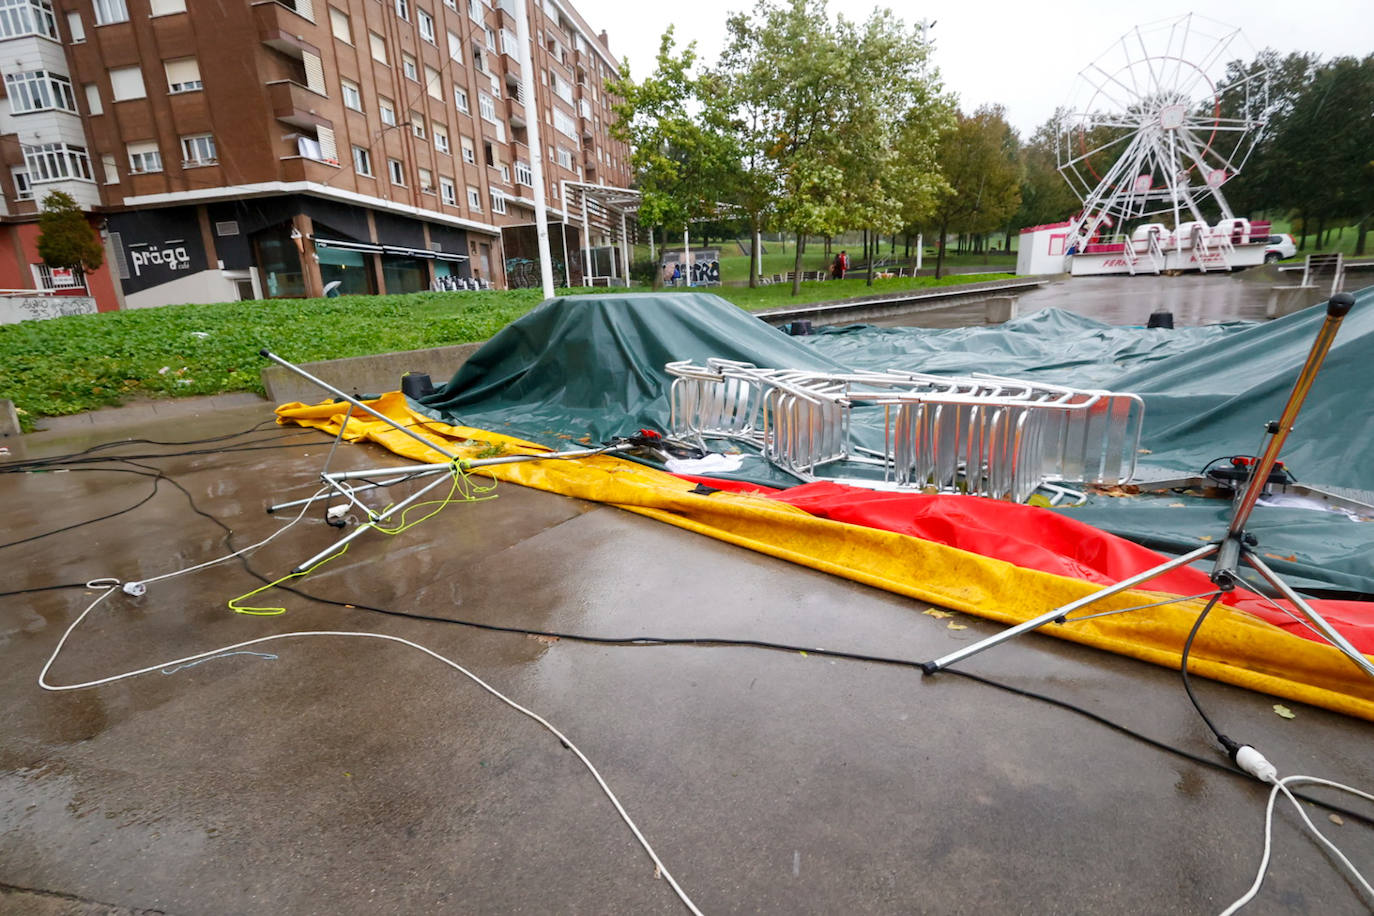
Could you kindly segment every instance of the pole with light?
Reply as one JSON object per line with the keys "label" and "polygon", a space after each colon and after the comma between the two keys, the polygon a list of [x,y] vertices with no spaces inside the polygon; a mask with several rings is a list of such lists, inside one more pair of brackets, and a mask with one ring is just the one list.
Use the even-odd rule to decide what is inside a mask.
{"label": "pole with light", "polygon": [[518,60],[521,71],[521,86],[524,102],[536,225],[543,298],[548,299],[554,296],[554,288],[548,224],[542,150],[539,129],[541,110],[535,93],[528,12],[525,0],[508,0],[514,7],[517,34]]}

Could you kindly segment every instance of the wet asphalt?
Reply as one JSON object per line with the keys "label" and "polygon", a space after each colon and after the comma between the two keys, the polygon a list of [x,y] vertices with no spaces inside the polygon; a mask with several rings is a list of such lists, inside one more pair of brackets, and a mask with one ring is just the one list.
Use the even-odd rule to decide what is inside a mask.
{"label": "wet asphalt", "polygon": [[[461,664],[556,725],[592,760],[684,889],[706,913],[1216,913],[1250,885],[1261,854],[1266,788],[1136,741],[1073,712],[948,674],[925,677],[912,668],[730,646],[613,647],[386,616],[357,604],[513,627],[602,636],[737,637],[924,661],[1000,628],[969,616],[933,617],[919,604],[607,507],[503,484],[496,499],[458,505],[394,538],[369,534],[297,587],[355,608],[274,592],[281,616],[236,616],[225,602],[261,584],[237,560],[102,602],[73,634],[48,677],[61,685],[97,679],[264,635],[318,628],[388,634],[416,641]],[[52,694],[35,683],[63,631],[99,592],[74,588],[0,597],[0,913],[676,913],[684,910],[578,760],[547,732],[435,659],[400,644],[340,637],[300,638],[84,690]],[[189,498],[165,481],[144,505],[117,517],[0,550],[6,591],[111,577],[141,580],[223,554],[229,542],[240,548],[283,527],[264,505],[311,492],[330,440],[322,434],[269,428],[210,446],[211,454],[139,459],[187,488]],[[1033,635],[966,661],[966,670],[1068,702],[1193,754],[1224,764],[1172,671]],[[1225,731],[1260,748],[1281,769],[1374,788],[1374,724],[1288,702],[1295,718],[1276,716],[1273,698],[1198,680],[1200,699]],[[7,543],[127,508],[153,491],[150,478],[108,470],[0,476]],[[1361,913],[1369,911],[1288,809],[1276,816],[1276,853],[1254,913]],[[180,441],[232,433],[271,417],[268,405],[246,405],[190,419],[132,415],[121,435]],[[277,578],[337,536],[315,513],[248,559],[261,576]],[[1374,861],[1374,825],[1312,808],[1312,818],[1368,874]],[[14,459],[73,452],[116,437],[110,428],[5,439]],[[373,446],[343,446],[335,461],[354,468],[397,463]],[[126,444],[125,455],[193,448]]]}

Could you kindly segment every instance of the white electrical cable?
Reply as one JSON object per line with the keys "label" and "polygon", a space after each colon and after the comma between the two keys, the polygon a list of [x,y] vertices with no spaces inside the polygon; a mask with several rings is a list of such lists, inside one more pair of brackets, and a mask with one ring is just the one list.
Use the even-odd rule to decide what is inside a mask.
{"label": "white electrical cable", "polygon": [[313,502],[330,492],[327,488],[321,488],[306,500],[297,516],[263,540],[218,558],[168,573],[134,582],[122,583],[126,593],[140,595],[144,593],[148,584],[169,579],[213,566],[238,557],[265,545],[301,521]]}
{"label": "white electrical cable", "polygon": [[1323,845],[1341,862],[1370,897],[1370,903],[1374,906],[1374,889],[1347,857],[1316,828],[1298,801],[1287,788],[1290,783],[1305,783],[1325,786],[1352,794],[1373,802],[1374,796],[1349,786],[1325,779],[1300,775],[1293,775],[1282,779],[1270,780],[1272,787],[1266,807],[1264,849],[1256,877],[1250,888],[1239,898],[1219,914],[1219,916],[1232,916],[1254,899],[1263,883],[1269,865],[1272,849],[1272,823],[1276,799],[1281,792],[1292,802],[1306,825]]}
{"label": "white electrical cable", "polygon": [[400,637],[380,633],[345,631],[300,631],[261,637],[170,661],[166,661],[121,674],[76,684],[57,685],[47,682],[47,674],[73,631],[93,609],[121,588],[121,583],[114,579],[97,579],[87,583],[88,588],[107,588],[67,628],[39,675],[38,682],[43,689],[51,691],[69,691],[99,686],[272,641],[304,637],[339,637],[376,639],[399,643],[418,650],[455,669],[506,705],[532,719],[551,733],[566,747],[574,753],[590,773],[655,865],[655,874],[663,877],[693,916],[702,916],[701,912],[675,880],[597,769],[580,749],[566,736],[540,715],[517,703],[459,664],[422,645]]}

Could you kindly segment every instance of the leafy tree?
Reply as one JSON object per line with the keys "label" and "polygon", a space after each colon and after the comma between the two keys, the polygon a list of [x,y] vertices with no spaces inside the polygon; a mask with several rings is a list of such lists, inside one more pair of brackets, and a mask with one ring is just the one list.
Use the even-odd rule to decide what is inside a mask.
{"label": "leafy tree", "polygon": [[[760,0],[751,15],[737,14],[727,21],[729,37],[721,63],[746,153],[745,192],[739,202],[757,224],[765,218],[799,237],[837,235],[843,230],[862,227],[891,232],[902,226],[902,210],[912,201],[930,200],[940,188],[928,151],[947,117],[948,103],[938,96],[938,77],[926,71],[927,45],[888,10],[877,10],[861,25],[838,15],[832,22],[823,0]],[[797,247],[793,295],[800,293],[801,244]],[[913,158],[903,160],[899,148],[904,141]]]}
{"label": "leafy tree", "polygon": [[[738,180],[740,151],[725,119],[726,111],[715,75],[692,73],[698,57],[692,42],[677,55],[671,25],[662,36],[654,73],[639,84],[631,79],[627,63],[623,63],[618,80],[613,80],[608,90],[622,99],[614,108],[617,118],[611,133],[631,145],[631,160],[641,198],[639,217],[640,224],[680,233],[696,220],[716,215]],[[654,285],[660,284],[660,274],[655,270]]]}
{"label": "leafy tree", "polygon": [[940,163],[950,187],[938,206],[934,216],[940,242],[935,277],[941,277],[945,253],[945,238],[949,232],[983,233],[1004,226],[1020,205],[1021,166],[1019,161],[1017,136],[1006,120],[1002,105],[981,106],[970,116],[958,114],[955,129],[943,139],[940,149]]}
{"label": "leafy tree", "polygon": [[59,191],[53,191],[44,197],[39,222],[38,253],[45,263],[52,268],[80,268],[86,271],[97,270],[105,260],[103,247],[81,208],[71,196]]}

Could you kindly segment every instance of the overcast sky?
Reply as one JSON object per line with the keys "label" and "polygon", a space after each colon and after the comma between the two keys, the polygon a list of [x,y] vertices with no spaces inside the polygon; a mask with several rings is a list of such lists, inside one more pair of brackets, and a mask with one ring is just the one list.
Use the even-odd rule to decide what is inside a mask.
{"label": "overcast sky", "polygon": [[[1129,3],[1050,4],[1002,0],[943,3],[897,0],[886,4],[908,24],[927,18],[936,23],[930,34],[935,47],[934,58],[947,90],[956,93],[965,111],[993,101],[1005,105],[1010,122],[1026,136],[1071,96],[1077,74],[1134,27],[1196,11],[1242,29],[1245,41],[1241,58],[1267,46],[1283,51],[1312,51],[1327,56],[1374,54],[1374,3],[1369,0],[1237,0],[1231,4]],[[724,21],[729,13],[752,8],[752,0],[699,0],[671,3],[618,0],[572,0],[594,30],[607,29],[613,54],[628,60],[637,79],[652,69],[660,35],[673,23],[680,43],[695,39],[704,58],[714,62],[724,42]],[[853,19],[865,19],[871,7],[865,3],[830,3]]]}

